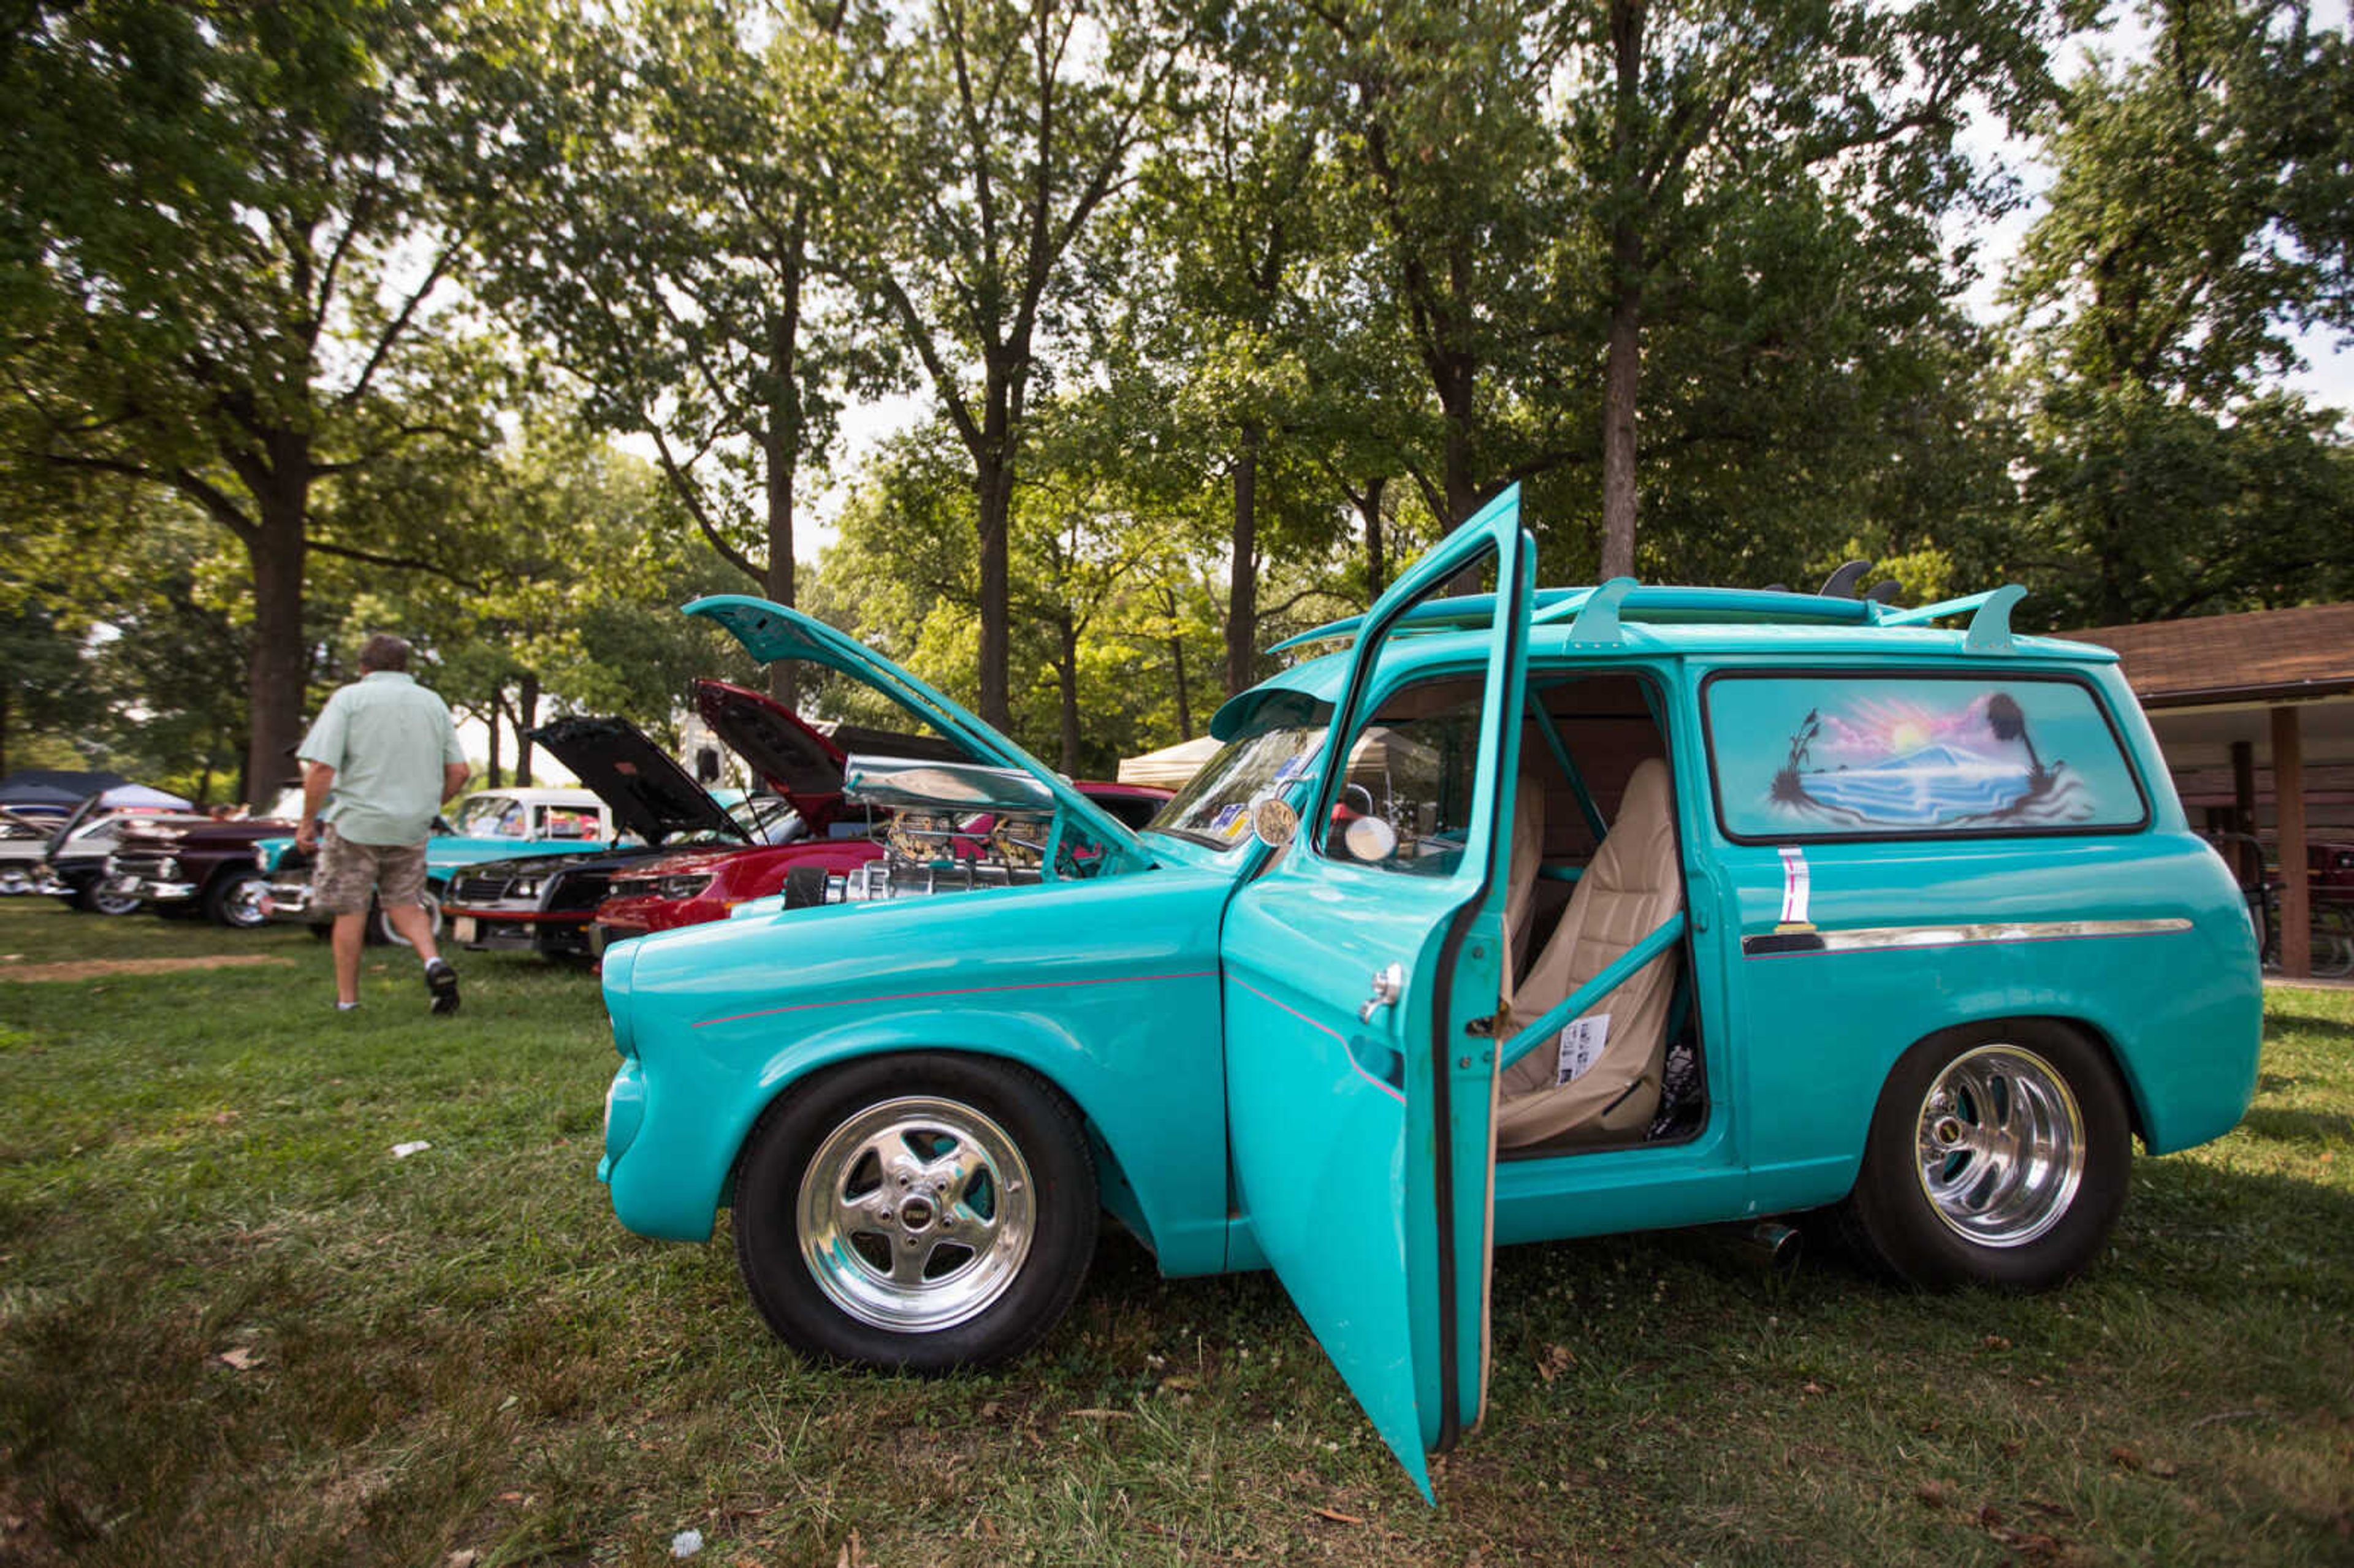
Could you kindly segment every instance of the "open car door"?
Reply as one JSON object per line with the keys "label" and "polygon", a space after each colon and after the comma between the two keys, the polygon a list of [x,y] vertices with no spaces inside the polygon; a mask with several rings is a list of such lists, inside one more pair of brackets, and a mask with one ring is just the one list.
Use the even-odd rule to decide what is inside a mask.
{"label": "open car door", "polygon": [[[1261,1250],[1373,1424],[1427,1498],[1426,1453],[1448,1449],[1483,1409],[1492,1202],[1493,1021],[1500,1008],[1510,823],[1525,683],[1533,550],[1520,524],[1518,487],[1506,491],[1413,567],[1365,616],[1295,840],[1231,900],[1222,934],[1231,1154],[1239,1200]],[[1400,619],[1461,576],[1492,570],[1495,587],[1484,667],[1409,684],[1449,693],[1449,727],[1435,745],[1383,715],[1397,680]],[[1473,599],[1449,625],[1459,634],[1486,605]]]}

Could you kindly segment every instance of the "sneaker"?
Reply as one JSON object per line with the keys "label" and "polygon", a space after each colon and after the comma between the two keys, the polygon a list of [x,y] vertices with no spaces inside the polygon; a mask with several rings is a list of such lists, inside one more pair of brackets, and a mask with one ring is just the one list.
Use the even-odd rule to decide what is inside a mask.
{"label": "sneaker", "polygon": [[438,957],[425,966],[424,974],[425,982],[431,995],[430,1011],[436,1014],[448,1014],[456,1012],[460,1004],[459,978],[448,961]]}

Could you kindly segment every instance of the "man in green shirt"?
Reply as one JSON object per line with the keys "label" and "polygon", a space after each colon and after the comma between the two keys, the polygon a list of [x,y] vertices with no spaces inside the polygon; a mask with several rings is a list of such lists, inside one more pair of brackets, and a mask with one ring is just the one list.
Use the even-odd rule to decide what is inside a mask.
{"label": "man in green shirt", "polygon": [[357,1007],[359,967],[370,897],[380,904],[390,925],[420,955],[433,1013],[452,1013],[460,1004],[457,975],[437,951],[425,906],[426,840],[439,808],[461,790],[471,774],[445,703],[406,673],[410,646],[396,635],[372,635],[360,653],[361,680],[334,692],[296,751],[305,767],[303,816],[295,839],[299,847],[314,853],[313,907],[334,914],[333,943],[340,1012]]}

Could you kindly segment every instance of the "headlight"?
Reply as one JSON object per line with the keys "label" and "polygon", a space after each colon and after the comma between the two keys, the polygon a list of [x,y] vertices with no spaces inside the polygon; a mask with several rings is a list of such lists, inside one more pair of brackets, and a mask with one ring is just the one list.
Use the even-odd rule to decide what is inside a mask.
{"label": "headlight", "polygon": [[709,874],[679,874],[663,877],[659,884],[660,895],[666,899],[679,900],[695,898],[709,889],[715,878]]}
{"label": "headlight", "polygon": [[166,856],[156,864],[155,874],[158,880],[169,880],[177,875],[179,868],[175,858]]}
{"label": "headlight", "polygon": [[543,879],[537,878],[517,879],[509,886],[509,895],[520,898],[532,898],[538,896],[543,885]]}

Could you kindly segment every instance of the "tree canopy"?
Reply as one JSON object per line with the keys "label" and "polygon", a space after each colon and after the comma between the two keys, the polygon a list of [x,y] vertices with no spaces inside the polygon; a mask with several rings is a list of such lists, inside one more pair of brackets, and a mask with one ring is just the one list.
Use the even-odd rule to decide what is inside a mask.
{"label": "tree canopy", "polygon": [[[2147,0],[2120,18],[2072,0],[1948,0],[1894,9],[1857,0],[499,0],[73,5],[38,0],[0,36],[0,754],[111,758],[203,789],[267,795],[302,719],[366,628],[413,630],[452,701],[489,727],[493,767],[533,766],[521,736],[548,711],[593,705],[671,727],[685,677],[736,657],[672,608],[698,590],[753,587],[873,640],[1076,774],[1199,732],[1279,634],[1365,605],[1416,550],[1506,483],[1526,484],[1549,577],[1807,584],[1863,554],[1916,599],[2016,577],[2055,627],[2298,602],[2354,593],[2354,462],[2345,415],[2293,389],[2302,344],[2354,340],[2354,69],[2345,31],[2294,0]],[[2037,203],[1995,313],[1972,310],[1986,224]],[[822,717],[858,715],[857,694],[817,676],[775,686]],[[882,440],[852,410],[888,395],[917,413]]]}

